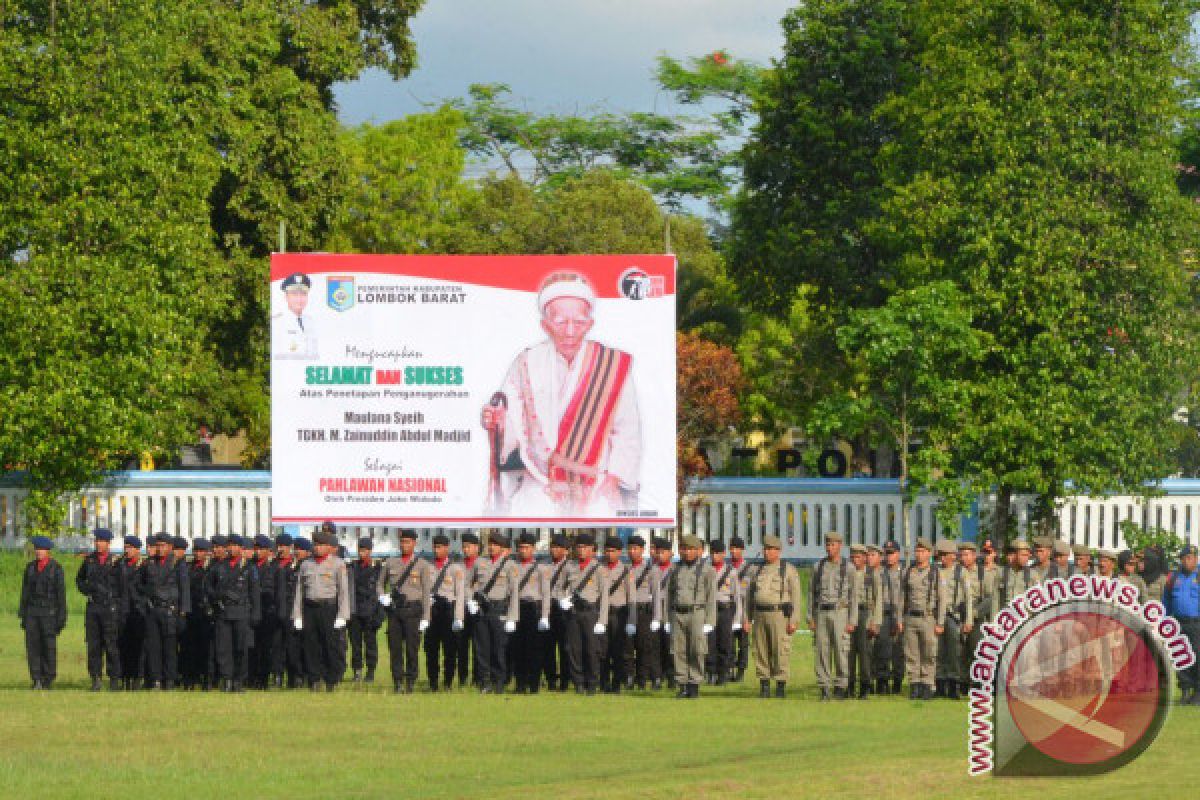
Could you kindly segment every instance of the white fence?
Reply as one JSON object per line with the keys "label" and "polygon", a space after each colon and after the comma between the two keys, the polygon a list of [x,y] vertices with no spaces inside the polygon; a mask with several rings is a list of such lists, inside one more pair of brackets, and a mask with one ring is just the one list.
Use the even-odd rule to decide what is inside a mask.
{"label": "white fence", "polygon": [[[852,543],[879,544],[902,537],[897,481],[876,479],[783,479],[715,478],[696,482],[682,502],[681,532],[694,533],[706,540],[744,538],[751,558],[760,555],[763,534],[775,534],[783,540],[786,559],[813,560],[823,555],[824,534],[835,529]],[[288,527],[271,525],[271,477],[268,471],[185,471],[119,472],[108,486],[87,488],[71,499],[67,524],[80,533],[61,542],[66,549],[85,549],[92,543],[85,532],[107,526],[119,537],[128,534],[143,537],[161,531],[191,539],[219,534],[274,535]],[[1067,542],[1120,549],[1125,546],[1118,527],[1123,520],[1170,529],[1194,544],[1193,521],[1200,525],[1200,480],[1167,480],[1161,485],[1162,495],[1145,502],[1139,497],[1069,498],[1058,511],[1059,536]],[[20,508],[26,493],[15,480],[0,483],[0,547],[21,547],[25,541]],[[935,538],[940,534],[934,511],[939,498],[922,494],[910,509],[911,535]],[[398,548],[399,527],[343,527],[341,541],[349,547],[361,536],[372,536],[381,554]],[[981,498],[980,510],[963,517],[963,535],[971,539],[994,502],[994,498]],[[1012,509],[1019,531],[1029,526],[1029,498],[1015,498]],[[432,534],[442,530],[456,543],[459,529],[421,529],[419,545],[428,550]],[[541,530],[543,545],[551,531]]]}

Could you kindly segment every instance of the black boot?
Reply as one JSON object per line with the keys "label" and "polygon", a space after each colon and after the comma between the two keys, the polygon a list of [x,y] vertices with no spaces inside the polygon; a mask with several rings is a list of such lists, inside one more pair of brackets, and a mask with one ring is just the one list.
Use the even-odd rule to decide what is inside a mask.
{"label": "black boot", "polygon": [[936,679],[935,684],[934,697],[941,698],[946,696],[946,681],[943,679]]}
{"label": "black boot", "polygon": [[922,696],[924,700],[932,700],[935,698],[934,687],[929,684],[923,684],[923,694]]}
{"label": "black boot", "polygon": [[693,683],[688,685],[690,686],[689,696],[691,699],[695,699],[699,698],[699,684]]}
{"label": "black boot", "polygon": [[835,700],[841,701],[847,699],[847,690],[844,688],[835,688],[833,695]]}
{"label": "black boot", "polygon": [[860,683],[859,690],[858,699],[863,700],[868,699],[871,693],[871,688],[870,683]]}
{"label": "black boot", "polygon": [[97,692],[102,690],[102,680],[98,677],[93,677],[90,689],[90,691]]}
{"label": "black boot", "polygon": [[411,678],[406,678],[405,683],[405,694],[412,694],[414,691],[415,679]]}
{"label": "black boot", "polygon": [[109,683],[109,691],[120,691],[122,687],[121,686],[121,681],[116,678],[110,678]]}
{"label": "black boot", "polygon": [[923,684],[912,684],[910,687],[910,691],[909,700],[916,700],[923,699]]}
{"label": "black boot", "polygon": [[336,689],[337,685],[336,681],[327,681],[325,687],[327,693],[333,693]]}
{"label": "black boot", "polygon": [[662,687],[662,679],[652,679],[651,686],[652,690],[659,691]]}
{"label": "black boot", "polygon": [[361,669],[354,669],[352,677],[352,682],[356,683],[360,683],[363,678],[363,674]]}
{"label": "black boot", "polygon": [[786,698],[786,683],[783,681],[777,681],[775,689],[775,697],[781,699]]}
{"label": "black boot", "polygon": [[831,700],[830,690],[827,688],[822,688],[820,691],[820,702],[827,702]]}
{"label": "black boot", "polygon": [[745,673],[745,668],[738,667],[734,675],[733,680],[736,683],[740,683],[743,681]]}
{"label": "black boot", "polygon": [[891,694],[897,695],[901,693],[902,689],[902,677],[897,677],[892,679]]}
{"label": "black boot", "polygon": [[675,697],[677,699],[686,699],[690,697],[690,693],[689,684],[680,684]]}
{"label": "black boot", "polygon": [[960,699],[958,682],[954,680],[948,680],[945,682],[946,690],[946,697],[951,700],[956,700]]}
{"label": "black boot", "polygon": [[505,681],[495,681],[493,687],[493,693],[499,695],[503,694],[505,691]]}
{"label": "black boot", "polygon": [[889,694],[889,681],[885,678],[878,678],[875,682],[875,693],[882,696]]}
{"label": "black boot", "polygon": [[771,697],[770,689],[770,680],[760,680],[760,690],[759,697],[766,699]]}

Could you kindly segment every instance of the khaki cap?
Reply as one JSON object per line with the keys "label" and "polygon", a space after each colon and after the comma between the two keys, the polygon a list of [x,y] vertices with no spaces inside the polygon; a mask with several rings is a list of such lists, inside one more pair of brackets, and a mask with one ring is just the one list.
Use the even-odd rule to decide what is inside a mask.
{"label": "khaki cap", "polygon": [[688,548],[703,548],[703,541],[697,536],[688,534],[682,537],[681,540],[681,547]]}
{"label": "khaki cap", "polygon": [[977,546],[975,542],[969,541],[963,541],[958,544],[958,550],[964,550],[977,551]]}
{"label": "khaki cap", "polygon": [[1028,541],[1023,539],[1014,539],[1009,546],[1013,551],[1022,550],[1031,550],[1031,547]]}
{"label": "khaki cap", "polygon": [[772,535],[765,535],[763,538],[763,548],[769,548],[782,549],[782,541],[778,536]]}
{"label": "khaki cap", "polygon": [[931,546],[929,542],[926,538],[920,537],[916,539],[915,549],[923,549],[930,550]]}
{"label": "khaki cap", "polygon": [[1033,539],[1034,548],[1052,548],[1054,540],[1050,537],[1046,536],[1038,536]]}
{"label": "khaki cap", "polygon": [[866,551],[869,553],[882,553],[881,549],[878,545],[870,544],[866,546]]}
{"label": "khaki cap", "polygon": [[835,531],[830,531],[825,534],[825,542],[844,542],[843,535]]}
{"label": "khaki cap", "polygon": [[851,554],[864,554],[867,552],[867,548],[861,544],[852,544],[849,549]]}
{"label": "khaki cap", "polygon": [[1108,549],[1098,549],[1096,552],[1096,558],[1109,559],[1116,561],[1118,557],[1116,551]]}
{"label": "khaki cap", "polygon": [[1053,545],[1053,554],[1057,556],[1060,555],[1071,555],[1071,549],[1067,542],[1056,540]]}
{"label": "khaki cap", "polygon": [[1091,551],[1087,546],[1082,544],[1074,544],[1071,549],[1073,553],[1076,557],[1085,556],[1091,556]]}
{"label": "khaki cap", "polygon": [[936,551],[938,555],[951,554],[956,554],[956,549],[954,544],[952,541],[943,539],[937,543]]}

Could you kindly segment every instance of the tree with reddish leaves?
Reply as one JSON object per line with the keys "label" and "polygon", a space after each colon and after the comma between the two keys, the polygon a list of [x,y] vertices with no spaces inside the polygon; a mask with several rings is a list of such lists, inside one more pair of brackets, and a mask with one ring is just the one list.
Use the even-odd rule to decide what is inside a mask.
{"label": "tree with reddish leaves", "polygon": [[677,333],[677,450],[679,487],[681,495],[687,479],[707,475],[712,470],[697,447],[701,439],[718,435],[741,420],[739,397],[745,388],[745,381],[739,361],[731,348],[706,340],[695,333]]}

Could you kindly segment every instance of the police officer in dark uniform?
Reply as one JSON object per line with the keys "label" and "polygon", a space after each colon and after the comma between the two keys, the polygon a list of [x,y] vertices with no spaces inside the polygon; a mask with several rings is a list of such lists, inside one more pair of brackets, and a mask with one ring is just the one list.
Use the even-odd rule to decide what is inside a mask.
{"label": "police officer in dark uniform", "polygon": [[[463,627],[458,636],[456,664],[460,686],[468,686],[468,674],[471,683],[477,687],[481,686],[480,680],[481,670],[479,664],[478,651],[474,648],[475,630],[479,617],[478,613],[469,612],[464,615]],[[465,532],[460,539],[463,554],[464,592],[469,594],[466,589],[472,581],[475,566],[478,562],[480,550],[480,538],[475,532]]]}
{"label": "police officer in dark uniform", "polygon": [[[745,540],[738,536],[734,536],[729,541],[730,563],[733,565],[743,601],[749,586],[752,581],[757,570],[756,566],[744,558]],[[735,660],[735,669],[729,679],[741,684],[748,666],[750,650],[750,637],[743,626],[734,632],[734,643],[736,651]]]}
{"label": "police officer in dark uniform", "polygon": [[181,638],[180,659],[181,683],[185,689],[201,688],[204,692],[210,688],[214,661],[212,646],[214,634],[212,615],[213,611],[205,590],[207,574],[210,568],[211,544],[207,539],[197,538],[192,541],[193,557],[188,566],[189,587],[198,587],[192,597],[192,611],[188,619],[187,627]]}
{"label": "police officer in dark uniform", "polygon": [[242,692],[248,673],[249,642],[252,627],[261,620],[261,591],[258,571],[255,565],[242,557],[240,536],[230,536],[229,557],[213,564],[208,572],[205,588],[209,603],[214,611],[214,649],[221,690],[225,692]]}
{"label": "police officer in dark uniform", "polygon": [[54,544],[48,537],[36,536],[32,540],[36,558],[26,566],[23,578],[18,613],[25,635],[28,666],[33,689],[50,689],[56,677],[57,669],[57,638],[65,626],[67,619],[67,611],[64,573],[61,566],[49,556]]}
{"label": "police officer in dark uniform", "polygon": [[348,563],[349,578],[354,588],[354,610],[348,625],[350,644],[352,654],[351,665],[355,682],[364,680],[363,668],[366,668],[365,683],[372,683],[378,660],[378,631],[382,624],[384,614],[376,589],[382,564],[372,559],[373,541],[367,536],[358,541],[358,559]]}
{"label": "police officer in dark uniform", "polygon": [[126,588],[125,597],[126,602],[121,614],[118,636],[119,657],[122,665],[122,677],[124,688],[128,690],[139,689],[143,671],[144,640],[145,632],[144,601],[139,590],[142,541],[137,536],[125,535],[123,542],[124,555],[118,565],[122,581]]}
{"label": "police officer in dark uniform", "polygon": [[254,556],[253,567],[257,573],[259,594],[259,619],[253,630],[253,646],[250,657],[250,685],[254,688],[264,690],[269,688],[273,681],[277,689],[282,687],[282,669],[275,669],[282,649],[282,639],[283,623],[280,617],[279,600],[279,582],[281,578],[281,571],[277,561],[271,557],[275,546],[270,537],[259,534],[254,539]]}
{"label": "police officer in dark uniform", "polygon": [[565,691],[568,687],[570,679],[566,646],[566,614],[557,602],[561,595],[570,546],[568,538],[561,534],[554,534],[551,539],[549,547],[551,561],[543,566],[546,576],[547,588],[551,598],[551,605],[548,631],[544,632],[543,651],[543,671],[548,688],[552,690]]}
{"label": "police officer in dark uniform", "polygon": [[87,599],[85,619],[85,633],[88,669],[92,682],[91,691],[99,691],[102,687],[103,666],[106,658],[110,690],[120,690],[121,668],[118,644],[118,633],[121,615],[127,604],[126,589],[118,561],[109,551],[113,536],[110,530],[101,528],[94,531],[96,549],[85,558],[76,576],[76,587]]}
{"label": "police officer in dark uniform", "polygon": [[303,688],[307,680],[308,671],[306,667],[302,633],[295,629],[291,621],[291,611],[293,607],[298,584],[299,566],[312,552],[312,542],[304,537],[293,538],[284,533],[276,541],[278,549],[286,536],[291,548],[290,560],[284,563],[286,557],[281,557],[281,579],[279,584],[280,600],[280,614],[283,624],[283,658],[288,688]]}
{"label": "police officer in dark uniform", "polygon": [[190,590],[186,572],[172,555],[173,539],[163,532],[151,538],[154,555],[146,560],[139,569],[138,591],[144,601],[146,628],[144,647],[147,688],[168,690],[174,688],[178,663],[177,638],[182,625],[182,617],[190,613]]}

